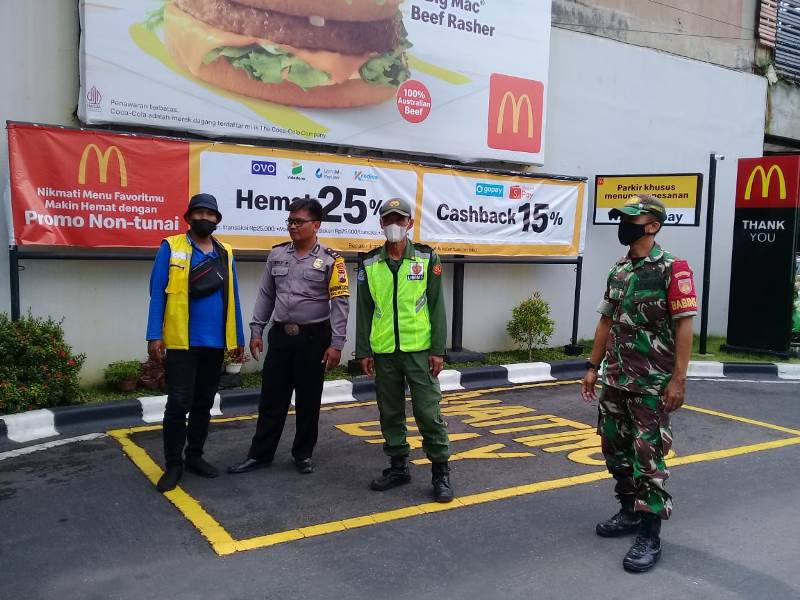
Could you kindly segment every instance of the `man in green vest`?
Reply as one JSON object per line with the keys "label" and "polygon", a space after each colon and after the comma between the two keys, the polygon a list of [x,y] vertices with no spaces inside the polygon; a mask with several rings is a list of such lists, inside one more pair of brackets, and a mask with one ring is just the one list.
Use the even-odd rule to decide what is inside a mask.
{"label": "man in green vest", "polygon": [[405,387],[410,387],[414,418],[423,439],[422,447],[432,466],[433,495],[437,502],[452,502],[453,492],[449,478],[449,440],[446,426],[440,411],[441,391],[437,378],[443,367],[447,327],[441,278],[442,268],[440,259],[429,246],[411,243],[407,237],[414,224],[410,205],[402,199],[390,199],[381,207],[379,220],[388,242],[366,254],[358,275],[356,354],[365,373],[376,378],[376,391],[385,453],[390,459],[390,467],[370,483],[373,490],[382,491],[411,482],[408,460],[410,449],[406,436]]}

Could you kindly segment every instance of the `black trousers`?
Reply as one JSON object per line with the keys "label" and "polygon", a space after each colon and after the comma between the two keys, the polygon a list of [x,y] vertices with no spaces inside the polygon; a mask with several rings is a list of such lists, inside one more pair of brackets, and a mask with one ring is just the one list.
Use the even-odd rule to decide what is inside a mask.
{"label": "black trousers", "polygon": [[273,459],[284,427],[293,391],[295,392],[296,419],[296,431],[291,453],[296,461],[311,457],[318,438],[318,424],[325,369],[322,358],[331,341],[331,332],[329,320],[316,324],[303,326],[297,336],[289,336],[278,323],[270,329],[268,336],[268,348],[262,372],[262,385],[257,425],[249,453],[250,458],[268,461]]}
{"label": "black trousers", "polygon": [[[187,458],[199,458],[202,454],[205,441],[207,437],[211,410],[218,387],[224,354],[224,349],[196,347],[188,350],[168,350],[165,362],[165,371],[168,395],[163,422],[163,431],[165,462],[167,466],[181,464],[185,444]],[[187,428],[186,417],[187,412],[189,415]]]}

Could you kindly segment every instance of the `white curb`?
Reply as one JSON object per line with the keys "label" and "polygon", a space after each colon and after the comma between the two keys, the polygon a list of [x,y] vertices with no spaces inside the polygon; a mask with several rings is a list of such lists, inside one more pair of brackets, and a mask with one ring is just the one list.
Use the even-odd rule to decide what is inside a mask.
{"label": "white curb", "polygon": [[161,396],[145,397],[137,398],[142,407],[142,420],[146,423],[156,423],[162,421],[167,400],[167,395]]}
{"label": "white curb", "polygon": [[551,374],[551,367],[550,363],[536,362],[534,363],[525,363],[501,365],[508,370],[508,379],[510,383],[526,383],[546,381],[552,381],[556,379]]}
{"label": "white curb", "polygon": [[21,443],[43,438],[59,436],[59,432],[55,428],[54,422],[55,418],[54,413],[47,409],[39,409],[23,413],[3,416],[2,418],[6,425],[8,439],[14,442]]}
{"label": "white curb", "polygon": [[724,378],[724,366],[722,362],[704,361],[690,361],[687,374],[687,377],[698,378]]}
{"label": "white curb", "polygon": [[782,379],[800,379],[800,364],[776,363],[778,370],[778,376]]}
{"label": "white curb", "polygon": [[353,395],[353,385],[351,381],[347,380],[332,380],[324,382],[321,403],[326,404],[346,402],[354,402],[357,400]]}
{"label": "white curb", "polygon": [[452,391],[464,389],[461,383],[461,372],[456,370],[444,370],[439,373],[438,379],[440,384],[441,391]]}

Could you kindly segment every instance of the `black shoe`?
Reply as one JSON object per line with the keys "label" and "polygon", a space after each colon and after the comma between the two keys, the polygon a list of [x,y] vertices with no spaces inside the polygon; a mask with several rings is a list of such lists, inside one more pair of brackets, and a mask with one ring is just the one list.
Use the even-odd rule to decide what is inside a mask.
{"label": "black shoe", "polygon": [[251,458],[248,458],[238,464],[228,467],[227,472],[230,474],[238,474],[245,473],[270,466],[272,461],[268,460],[259,460]]}
{"label": "black shoe", "polygon": [[637,533],[641,520],[641,515],[626,508],[622,508],[619,512],[607,520],[596,525],[596,535],[608,538],[617,537],[629,534]]}
{"label": "black shoe", "polygon": [[661,525],[661,521],[659,517],[650,514],[646,514],[642,516],[638,535],[634,543],[625,556],[623,562],[623,567],[627,572],[640,573],[650,570],[658,561],[661,555],[661,545],[659,536]]}
{"label": "black shoe", "polygon": [[180,483],[183,473],[183,466],[180,464],[177,465],[167,466],[166,470],[156,485],[158,491],[164,493],[173,490]]}
{"label": "black shoe", "polygon": [[449,475],[450,471],[448,461],[432,463],[432,480],[434,500],[441,503],[448,503],[452,501],[454,496],[453,490],[450,482]]}
{"label": "black shoe", "polygon": [[299,474],[310,474],[314,472],[314,468],[312,462],[310,458],[298,460],[295,461],[295,466]]}
{"label": "black shoe", "polygon": [[185,460],[185,466],[186,470],[205,478],[215,478],[219,476],[219,470],[201,457],[187,458]]}
{"label": "black shoe", "polygon": [[384,491],[405,484],[410,483],[411,479],[406,456],[397,456],[390,459],[390,468],[383,470],[382,477],[372,480],[371,485],[371,489],[378,491]]}

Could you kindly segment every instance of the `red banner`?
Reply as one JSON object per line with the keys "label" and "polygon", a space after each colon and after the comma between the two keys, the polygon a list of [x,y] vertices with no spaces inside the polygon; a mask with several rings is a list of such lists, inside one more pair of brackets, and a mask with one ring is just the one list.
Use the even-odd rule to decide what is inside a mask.
{"label": "red banner", "polygon": [[187,228],[182,217],[187,205],[189,185],[189,143],[144,136],[119,135],[32,125],[9,124],[8,132],[14,241],[18,245],[39,245],[93,247],[157,247],[162,239]]}

